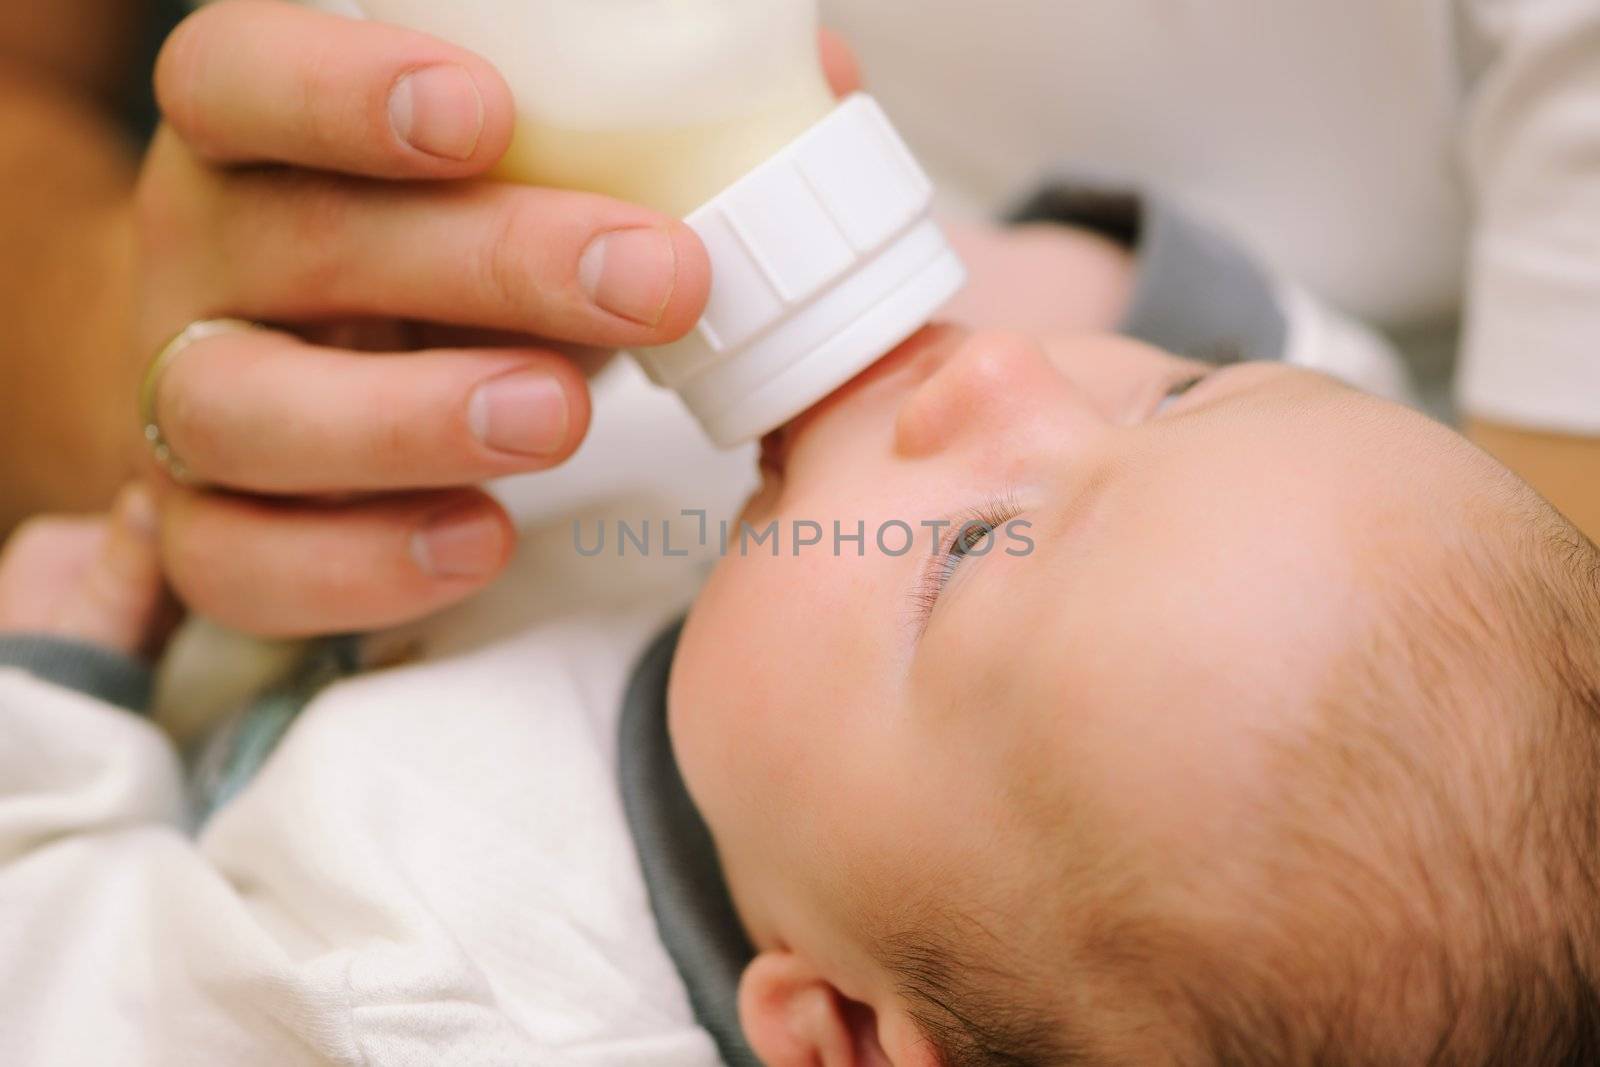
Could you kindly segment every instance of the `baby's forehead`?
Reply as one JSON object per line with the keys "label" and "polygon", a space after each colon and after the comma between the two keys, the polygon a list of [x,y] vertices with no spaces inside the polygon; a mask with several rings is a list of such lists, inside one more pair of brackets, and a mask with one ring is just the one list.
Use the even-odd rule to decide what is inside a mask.
{"label": "baby's forehead", "polygon": [[[1167,439],[1090,476],[1070,469],[1026,503],[1031,551],[1016,558],[997,553],[961,576],[944,607],[957,621],[927,634],[941,661],[942,701],[951,708],[983,710],[947,739],[949,745],[1005,748],[1013,762],[991,769],[1018,797],[1019,810],[1072,814],[1114,831],[1138,832],[1178,852],[1191,852],[1277,787],[1271,747],[1308,735],[1345,666],[1369,644],[1375,621],[1393,611],[1392,591],[1442,567],[1451,531],[1472,521],[1468,503],[1494,471],[1474,468],[1458,438],[1420,419],[1313,380],[1267,402],[1245,396],[1163,433]],[[1284,433],[1316,424],[1300,451],[1260,455]],[[1403,456],[1387,447],[1396,440],[1417,444]]]}
{"label": "baby's forehead", "polygon": [[1089,538],[1055,552],[1041,532],[1036,556],[996,567],[980,597],[974,571],[960,603],[961,635],[941,649],[962,726],[945,741],[957,749],[991,743],[1008,754],[990,768],[1022,812],[1035,813],[1047,832],[1050,820],[1064,818],[1094,833],[1139,835],[1157,847],[1186,852],[1209,840],[1208,828],[1247,816],[1249,807],[1274,789],[1269,741],[1305,734],[1319,712],[1318,701],[1363,630],[1359,602],[1342,594],[1350,585],[1319,553],[1308,553],[1292,582],[1263,572],[1249,557],[1222,564],[1204,550],[1176,561],[1157,561],[1154,550],[1119,537]]}

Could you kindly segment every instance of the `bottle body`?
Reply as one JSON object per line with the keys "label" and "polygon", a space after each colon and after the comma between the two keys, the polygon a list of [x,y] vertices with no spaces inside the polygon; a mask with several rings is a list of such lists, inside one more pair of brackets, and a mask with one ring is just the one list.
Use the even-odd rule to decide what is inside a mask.
{"label": "bottle body", "polygon": [[671,345],[633,353],[653,381],[676,391],[715,443],[728,448],[755,439],[817,402],[925,324],[965,283],[965,271],[931,216],[933,187],[877,103],[863,93],[836,104],[820,64],[817,0],[360,0],[368,15],[419,29],[477,52],[499,67],[516,97],[519,128],[499,176],[524,183],[604,193],[681,217],[700,235],[711,261],[713,282],[706,313],[688,335]]}
{"label": "bottle body", "polygon": [[813,95],[805,94],[786,100],[774,100],[761,112],[722,121],[674,127],[627,130],[585,130],[520,120],[511,148],[496,170],[496,176],[523,184],[598,192],[682,218],[810,127],[822,114]]}
{"label": "bottle body", "polygon": [[835,103],[817,60],[817,0],[361,0],[368,15],[418,29],[469,48],[493,62],[509,82],[519,110],[516,135],[497,175],[521,183],[599,192],[684,217],[823,118]]}

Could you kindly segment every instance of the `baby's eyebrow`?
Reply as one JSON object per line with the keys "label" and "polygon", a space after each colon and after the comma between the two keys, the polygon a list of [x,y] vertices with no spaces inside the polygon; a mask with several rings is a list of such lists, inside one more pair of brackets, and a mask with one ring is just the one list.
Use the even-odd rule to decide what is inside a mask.
{"label": "baby's eyebrow", "polygon": [[[1051,493],[1052,503],[1066,498],[1061,507],[1047,507],[1036,501],[1023,505],[1011,489],[992,500],[988,506],[1007,510],[1009,517],[994,526],[999,541],[986,553],[973,555],[965,565],[969,570],[976,569],[980,574],[969,574],[961,586],[974,585],[982,572],[995,570],[981,565],[989,556],[1009,554],[1015,558],[1031,558],[1039,554],[1044,543],[1056,550],[1068,545],[1079,529],[1096,511],[1101,500],[1118,481],[1116,464],[1100,464],[1085,473],[1080,485]],[[913,647],[919,645],[931,619],[934,603],[923,605],[913,631]],[[970,508],[943,517],[940,521],[944,531],[972,518],[974,509]],[[1058,511],[1063,520],[1041,528],[1034,522],[1038,516]],[[951,592],[961,597],[972,595],[957,588]]]}
{"label": "baby's eyebrow", "polygon": [[1216,373],[1216,368],[1211,368],[1202,373],[1194,374],[1179,380],[1170,387],[1155,411],[1156,416],[1160,415]]}
{"label": "baby's eyebrow", "polygon": [[[921,524],[922,529],[931,533],[930,551],[919,561],[914,584],[908,594],[911,607],[908,620],[913,648],[919,645],[948,589],[948,574],[940,574],[938,569],[947,565],[955,541],[965,529],[979,523],[989,528],[991,537],[1015,521],[1021,510],[1010,494],[992,497],[982,505],[965,507]],[[967,570],[977,567],[992,551],[967,555],[964,565]]]}
{"label": "baby's eyebrow", "polygon": [[1044,528],[1044,534],[1055,548],[1067,544],[1098,511],[1105,498],[1120,480],[1119,473],[1124,468],[1120,462],[1103,462],[1083,471],[1081,476],[1051,496],[1061,503],[1059,507],[1050,509],[1038,508],[1033,511],[1060,514],[1060,521]]}

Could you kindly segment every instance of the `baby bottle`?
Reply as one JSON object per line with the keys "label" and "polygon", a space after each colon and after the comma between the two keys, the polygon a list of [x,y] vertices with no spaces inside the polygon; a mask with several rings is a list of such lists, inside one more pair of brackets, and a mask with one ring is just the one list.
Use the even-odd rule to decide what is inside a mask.
{"label": "baby bottle", "polygon": [[633,353],[654,382],[676,391],[713,440],[724,448],[759,437],[817,402],[920,328],[965,282],[965,271],[931,215],[932,185],[875,101],[863,93],[836,104],[822,72],[817,45],[817,0],[360,0],[367,15],[418,29],[476,51],[501,69],[519,108],[517,133],[499,173],[508,180],[608,194],[681,216],[704,239],[714,272],[706,315],[683,341]]}

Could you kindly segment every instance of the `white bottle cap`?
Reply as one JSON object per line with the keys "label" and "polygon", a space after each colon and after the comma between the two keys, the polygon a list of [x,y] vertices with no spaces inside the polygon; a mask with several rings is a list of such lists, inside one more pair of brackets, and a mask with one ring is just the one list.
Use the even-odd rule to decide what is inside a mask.
{"label": "white bottle cap", "polygon": [[688,336],[673,344],[634,353],[654,382],[676,391],[718,447],[732,447],[774,430],[845,383],[922,327],[965,284],[966,271],[931,215],[933,186],[873,98],[856,93],[800,137],[687,218],[708,248],[713,270],[712,292],[705,316]]}

